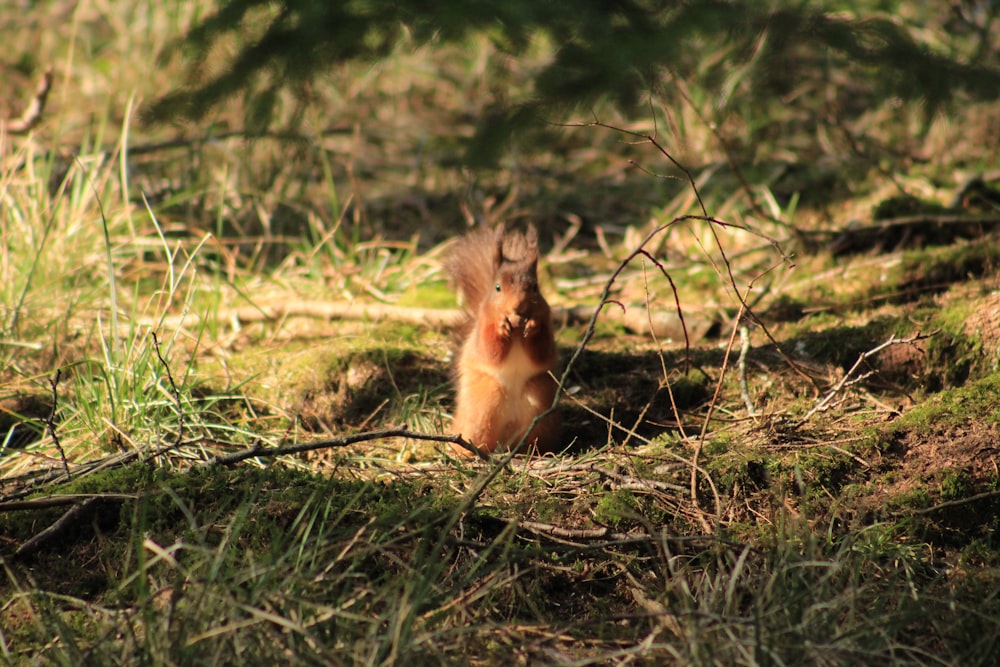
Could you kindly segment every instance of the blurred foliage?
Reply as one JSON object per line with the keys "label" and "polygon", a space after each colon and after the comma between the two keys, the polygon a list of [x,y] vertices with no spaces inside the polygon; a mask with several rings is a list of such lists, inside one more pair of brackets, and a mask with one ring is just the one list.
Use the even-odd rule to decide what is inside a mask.
{"label": "blurred foliage", "polygon": [[[472,162],[490,161],[505,146],[514,130],[558,118],[571,109],[587,109],[605,99],[627,112],[642,112],[642,102],[664,72],[698,82],[710,90],[723,90],[735,70],[741,71],[739,92],[775,101],[805,77],[823,76],[835,67],[848,71],[850,85],[864,84],[882,97],[923,102],[928,118],[961,92],[980,101],[1000,96],[1000,70],[990,58],[987,29],[976,49],[949,48],[947,21],[940,21],[944,45],[920,32],[918,16],[910,25],[896,15],[902,3],[762,2],[758,0],[626,1],[579,0],[571,6],[535,0],[440,0],[354,0],[346,3],[315,0],[220,0],[219,10],[196,25],[171,52],[188,54],[192,86],[168,93],[155,104],[151,115],[160,120],[176,115],[199,119],[231,95],[246,94],[248,130],[262,130],[273,121],[279,90],[301,86],[344,62],[377,62],[403,43],[414,46],[457,41],[486,34],[501,53],[522,55],[539,34],[559,46],[552,59],[535,73],[532,93],[493,102],[481,117],[468,154]],[[237,43],[227,63],[206,76],[204,62],[216,45]],[[946,3],[928,3],[919,10],[948,17],[953,9]],[[990,25],[992,13],[979,23]]]}

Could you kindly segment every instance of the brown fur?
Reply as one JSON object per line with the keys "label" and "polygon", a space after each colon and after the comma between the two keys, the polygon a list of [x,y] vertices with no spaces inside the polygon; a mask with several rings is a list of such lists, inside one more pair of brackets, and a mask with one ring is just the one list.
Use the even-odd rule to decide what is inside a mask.
{"label": "brown fur", "polygon": [[[501,227],[481,228],[461,238],[446,257],[445,265],[465,300],[467,320],[461,331],[454,373],[456,389],[456,410],[452,429],[484,452],[513,447],[522,439],[533,419],[549,408],[555,399],[556,383],[548,374],[554,371],[558,360],[550,308],[538,289],[537,270],[537,235],[532,227],[524,234]],[[560,428],[559,415],[552,413],[540,421],[527,437],[528,445],[544,451],[558,446]],[[459,453],[468,454],[465,449],[455,448]]]}

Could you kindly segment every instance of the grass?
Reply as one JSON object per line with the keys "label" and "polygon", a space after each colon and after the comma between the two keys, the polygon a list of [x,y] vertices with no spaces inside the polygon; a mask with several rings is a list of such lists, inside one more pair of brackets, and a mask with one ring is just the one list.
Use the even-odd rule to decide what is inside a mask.
{"label": "grass", "polygon": [[[12,647],[50,641],[50,660],[126,664],[145,659],[200,664],[234,656],[256,663],[282,659],[291,650],[298,660],[392,663],[404,660],[432,663],[459,661],[470,650],[488,660],[532,660],[546,655],[587,662],[636,656],[696,664],[825,661],[839,664],[895,653],[902,663],[928,657],[970,659],[992,655],[990,609],[960,574],[951,581],[930,568],[925,555],[880,525],[824,543],[796,524],[776,528],[757,548],[705,538],[704,549],[662,536],[632,545],[538,544],[512,524],[475,512],[460,518],[435,495],[427,496],[428,481],[379,484],[322,479],[304,472],[250,469],[177,474],[137,466],[90,483],[106,492],[143,490],[140,501],[122,504],[116,518],[104,519],[102,546],[77,542],[99,566],[96,582],[80,581],[79,574],[39,571],[34,579],[9,568],[4,640],[10,659],[19,655]],[[911,635],[947,606],[965,616],[954,635]],[[40,593],[46,585],[72,575],[80,587],[58,595]],[[461,539],[437,531],[457,519],[464,527]],[[512,632],[527,632],[526,641],[511,646]],[[237,497],[223,492],[234,487],[245,490]]]}
{"label": "grass", "polygon": [[[24,100],[40,68],[53,64],[57,82],[42,122],[28,138],[0,134],[0,651],[11,664],[619,664],[992,664],[998,655],[997,475],[988,456],[997,431],[996,236],[835,256],[816,244],[906,193],[925,201],[948,201],[951,168],[997,169],[989,109],[970,103],[914,134],[915,107],[896,123],[893,102],[869,96],[870,110],[842,121],[865,145],[852,147],[818,127],[811,102],[746,97],[746,70],[732,71],[722,99],[711,79],[665,77],[642,118],[596,107],[602,125],[553,126],[535,151],[511,151],[499,169],[465,170],[459,141],[503,89],[520,90],[553,47],[541,41],[520,61],[503,60],[484,35],[459,46],[399,47],[379,66],[344,65],[299,100],[288,96],[275,133],[248,139],[238,99],[201,126],[152,125],[143,120],[147,102],[181,82],[182,62],[145,66],[210,6],[201,2],[115,4],[96,0],[61,16],[58,3],[0,12],[10,43],[34,45],[0,64],[0,97]],[[442,434],[449,424],[451,331],[422,323],[329,318],[320,311],[270,318],[268,310],[291,302],[450,308],[455,300],[438,264],[445,243],[465,227],[463,208],[478,220],[533,219],[543,232],[543,287],[553,306],[594,312],[609,277],[655,227],[669,224],[617,278],[589,343],[567,376],[565,453],[485,463],[455,458],[444,443],[390,439],[296,455],[258,455],[231,467],[204,463],[221,454],[391,428]],[[628,314],[683,312],[692,339],[638,332]],[[740,380],[737,290],[759,313]],[[613,127],[654,135],[694,176],[698,195],[664,154]],[[845,377],[860,356],[892,335],[905,339],[919,332],[932,338],[887,348]],[[585,326],[571,319],[558,326],[564,360],[576,350]],[[942,156],[933,166],[884,147],[897,145]],[[700,213],[699,197],[710,215],[736,227],[677,217]],[[794,257],[794,269],[767,239]]]}

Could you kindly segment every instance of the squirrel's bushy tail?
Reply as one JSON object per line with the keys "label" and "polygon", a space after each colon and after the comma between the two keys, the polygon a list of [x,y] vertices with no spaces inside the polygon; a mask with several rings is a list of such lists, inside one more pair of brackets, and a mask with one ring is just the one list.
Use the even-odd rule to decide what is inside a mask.
{"label": "squirrel's bushy tail", "polygon": [[523,262],[537,258],[537,232],[533,226],[529,227],[526,234],[516,231],[509,231],[506,224],[494,227],[482,226],[460,238],[444,258],[444,265],[461,292],[466,310],[475,311],[494,288],[499,271],[505,262]]}

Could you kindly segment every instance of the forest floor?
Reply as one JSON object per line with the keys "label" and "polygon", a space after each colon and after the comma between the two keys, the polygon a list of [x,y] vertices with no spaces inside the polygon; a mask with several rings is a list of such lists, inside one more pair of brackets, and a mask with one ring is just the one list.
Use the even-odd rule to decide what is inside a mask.
{"label": "forest floor", "polygon": [[[38,3],[23,12],[0,8],[0,26],[24,51],[0,62],[0,118],[19,118],[47,65],[54,73],[44,112],[29,135],[0,134],[0,565],[0,652],[9,663],[134,664],[996,664],[1000,648],[1000,106],[970,100],[933,114],[870,94],[865,105],[823,101],[824,81],[777,109],[754,97],[720,106],[709,87],[665,75],[643,118],[626,117],[609,105],[549,127],[544,144],[513,149],[497,168],[465,169],[460,148],[498,91],[522,88],[548,45],[517,61],[503,58],[488,41],[400,50],[378,66],[346,65],[285,108],[289,129],[248,137],[235,101],[201,124],[147,124],[143,105],[185,81],[182,64],[141,67],[192,23],[201,3],[138,3],[124,15],[108,0],[80,4]],[[565,437],[560,452],[475,459],[456,456],[445,441],[453,399],[449,373],[456,301],[439,259],[471,222],[532,222],[540,229],[542,289],[557,314]],[[387,430],[429,437],[386,437]]]}

